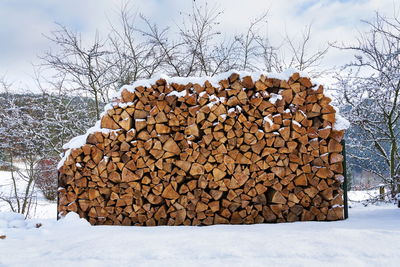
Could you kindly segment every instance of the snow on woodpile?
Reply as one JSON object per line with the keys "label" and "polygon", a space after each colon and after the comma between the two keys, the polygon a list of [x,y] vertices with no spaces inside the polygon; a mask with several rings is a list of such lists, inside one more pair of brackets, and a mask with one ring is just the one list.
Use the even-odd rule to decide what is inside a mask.
{"label": "snow on woodpile", "polygon": [[340,141],[348,124],[330,104],[331,99],[325,96],[323,86],[313,84],[311,80],[302,74],[290,70],[279,74],[231,72],[212,77],[169,78],[165,76],[155,79],[137,81],[132,85],[124,86],[106,107],[99,122],[84,135],[73,139],[64,148],[68,150],[59,166],[60,175],[59,208],[60,215],[73,211],[93,224],[154,225],[204,225],[228,223],[238,224],[245,223],[280,222],[303,220],[335,220],[343,218],[341,182],[343,169]]}

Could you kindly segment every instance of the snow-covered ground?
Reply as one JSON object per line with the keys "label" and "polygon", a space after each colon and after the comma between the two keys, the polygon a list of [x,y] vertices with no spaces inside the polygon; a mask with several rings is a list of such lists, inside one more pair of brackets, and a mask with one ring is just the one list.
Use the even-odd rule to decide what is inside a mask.
{"label": "snow-covered ground", "polygon": [[364,200],[378,197],[379,193],[379,189],[375,189],[371,190],[348,191],[348,196],[349,200],[355,202],[359,202]]}
{"label": "snow-covered ground", "polygon": [[[91,226],[84,220],[78,218],[76,214],[70,214],[65,218],[57,222],[55,218],[56,212],[56,204],[47,202],[39,197],[38,205],[34,218],[25,222],[21,216],[4,212],[5,206],[0,203],[0,266],[322,266],[400,266],[400,209],[393,204],[371,205],[365,207],[358,203],[352,203],[349,212],[350,218],[344,221],[330,222],[302,222],[279,224],[239,225],[222,225],[202,227],[135,227],[113,226]],[[349,192],[350,199],[359,200],[369,195],[365,192]],[[0,173],[0,181],[5,181],[5,173]],[[44,225],[35,229],[35,224],[40,222]],[[7,236],[1,240],[1,235]]]}
{"label": "snow-covered ground", "polygon": [[[77,214],[71,214],[59,222],[50,219],[42,220],[43,226],[39,228],[30,228],[35,224],[30,222],[30,227],[0,229],[0,234],[6,234],[6,238],[0,241],[0,266],[322,266],[398,266],[400,262],[400,210],[393,205],[373,206],[364,207],[359,204],[350,209],[350,217],[347,221],[327,222],[302,222],[279,224],[239,225],[224,225],[201,227],[152,227],[90,226],[86,221],[77,218]],[[13,225],[19,225],[14,220]]]}
{"label": "snow-covered ground", "polygon": [[[46,219],[50,218],[55,219],[57,216],[57,204],[54,200],[53,202],[47,200],[43,195],[40,190],[36,189],[34,196],[34,202],[36,202],[31,213],[29,217],[34,218],[39,218]],[[11,176],[10,172],[4,171],[0,171],[0,194],[2,193],[9,196],[12,189],[12,183]],[[26,186],[26,182],[21,179],[17,179],[17,186],[19,189],[19,191],[23,191]],[[0,200],[0,212],[5,211],[9,211],[9,205],[5,202]],[[23,167],[21,164],[19,167]]]}

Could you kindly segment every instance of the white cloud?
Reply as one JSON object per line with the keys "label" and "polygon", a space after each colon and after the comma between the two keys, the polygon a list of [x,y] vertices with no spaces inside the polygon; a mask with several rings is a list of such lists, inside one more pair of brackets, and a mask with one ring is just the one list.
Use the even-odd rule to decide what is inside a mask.
{"label": "white cloud", "polygon": [[[121,1],[97,0],[82,1],[78,0],[63,1],[41,0],[2,0],[0,4],[0,74],[7,73],[10,79],[30,84],[30,77],[32,70],[30,63],[37,61],[37,55],[43,52],[49,45],[43,34],[47,34],[55,28],[54,22],[59,22],[72,28],[82,32],[84,36],[93,36],[96,30],[105,31],[109,28],[108,20],[115,21]],[[272,41],[279,42],[287,31],[292,36],[299,35],[307,24],[313,23],[313,33],[312,38],[314,47],[321,47],[334,41],[350,43],[354,41],[358,31],[365,27],[359,20],[371,18],[376,10],[389,15],[393,15],[394,0],[352,0],[348,1],[310,0],[274,0],[270,1],[260,0],[215,0],[208,3],[212,7],[218,7],[224,11],[221,20],[221,27],[225,33],[239,32],[247,27],[251,19],[268,10],[268,33]],[[190,12],[191,1],[185,0],[136,0],[131,3],[134,9],[144,14],[153,21],[163,25],[167,25],[181,22],[180,11]],[[323,63],[327,66],[340,65],[348,60],[349,55],[336,50],[332,49]],[[199,3],[205,3],[201,0],[195,0]]]}

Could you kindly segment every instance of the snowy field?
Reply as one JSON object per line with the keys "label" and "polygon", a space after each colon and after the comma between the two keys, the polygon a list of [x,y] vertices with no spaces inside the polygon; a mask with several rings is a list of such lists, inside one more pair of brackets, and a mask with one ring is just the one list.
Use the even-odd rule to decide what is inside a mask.
{"label": "snowy field", "polygon": [[[392,204],[364,206],[358,203],[353,203],[349,211],[350,217],[347,221],[327,222],[302,222],[279,224],[239,225],[224,225],[201,227],[135,227],[113,226],[90,226],[85,220],[77,218],[77,214],[69,214],[66,218],[56,222],[56,204],[47,202],[39,196],[37,209],[34,218],[26,221],[14,214],[0,212],[0,235],[6,235],[6,239],[0,239],[0,266],[322,266],[400,266],[400,209]],[[349,192],[350,198],[361,199],[365,192]],[[5,172],[0,173],[1,182],[7,181]],[[44,224],[39,228],[34,228],[37,222]],[[4,203],[0,203],[0,211],[5,209]]]}
{"label": "snowy field", "polygon": [[[39,190],[35,190],[35,196],[34,201],[36,204],[31,213],[30,217],[34,218],[49,219],[55,219],[57,216],[57,203],[48,201]],[[9,195],[12,190],[12,183],[11,176],[10,172],[0,171],[0,194],[3,193]],[[9,211],[9,207],[7,203],[1,200],[0,201],[0,211]],[[22,179],[17,180],[19,191],[24,191],[26,183]],[[21,164],[19,167],[23,167]]]}
{"label": "snowy field", "polygon": [[375,189],[373,190],[367,190],[353,191],[349,191],[348,193],[348,197],[349,201],[358,202],[362,201],[367,199],[376,198],[379,196],[379,189]]}
{"label": "snowy field", "polygon": [[[350,209],[350,217],[347,221],[329,222],[299,222],[295,223],[230,226],[225,225],[201,227],[151,227],[91,226],[84,220],[75,218],[73,213],[57,223],[52,219],[40,220],[44,225],[40,228],[0,228],[3,233],[7,235],[6,239],[0,240],[0,266],[322,266],[398,266],[400,262],[400,210],[392,205],[363,207],[357,206]],[[14,220],[13,225],[19,225]]]}

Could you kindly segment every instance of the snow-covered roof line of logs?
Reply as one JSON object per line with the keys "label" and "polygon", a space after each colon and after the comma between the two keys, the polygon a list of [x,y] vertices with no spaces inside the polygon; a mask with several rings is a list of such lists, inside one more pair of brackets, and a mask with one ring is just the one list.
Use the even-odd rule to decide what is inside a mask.
{"label": "snow-covered roof line of logs", "polygon": [[323,86],[313,84],[309,78],[292,70],[275,74],[231,72],[212,77],[173,78],[162,76],[156,79],[138,81],[131,85],[122,87],[120,91],[106,107],[100,121],[84,135],[73,139],[64,147],[67,151],[59,166],[60,175],[59,210],[61,214],[73,211],[95,224],[158,225],[197,225],[201,224],[278,222],[302,220],[334,220],[343,218],[341,183],[343,176],[341,140],[348,122],[337,115],[337,111],[330,105],[331,99],[323,94]]}

